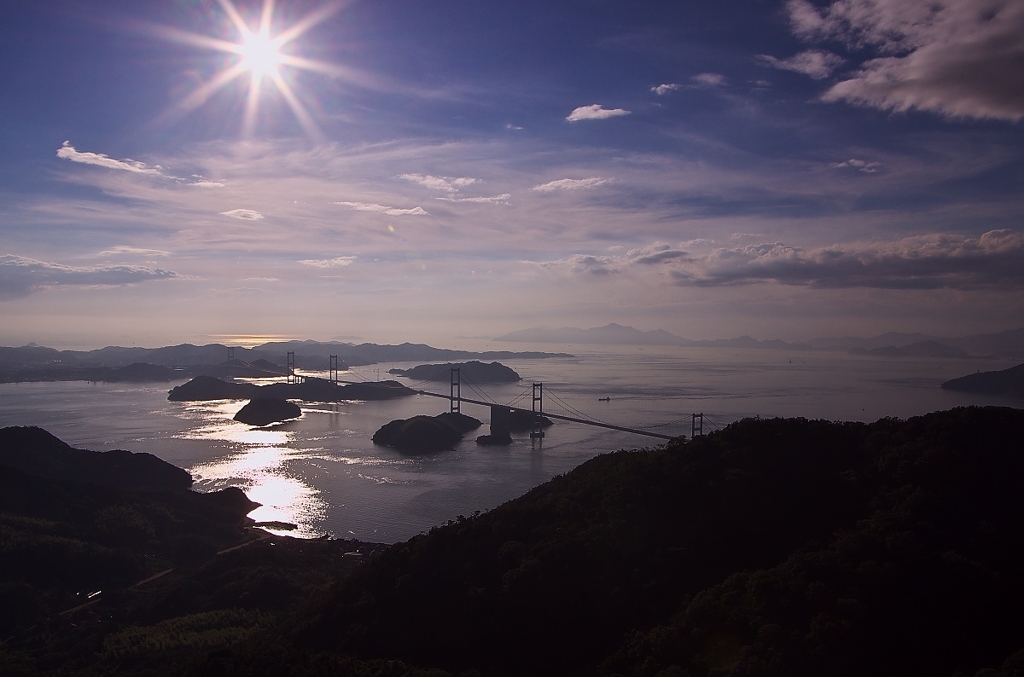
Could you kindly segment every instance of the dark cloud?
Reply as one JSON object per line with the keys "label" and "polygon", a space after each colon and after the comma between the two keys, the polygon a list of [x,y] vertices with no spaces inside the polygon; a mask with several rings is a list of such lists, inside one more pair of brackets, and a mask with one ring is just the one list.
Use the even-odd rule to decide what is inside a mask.
{"label": "dark cloud", "polygon": [[13,255],[1,255],[0,260],[0,300],[9,300],[23,297],[46,288],[58,286],[116,286],[157,279],[166,279],[178,277],[173,271],[129,265],[78,267],[40,261]]}
{"label": "dark cloud", "polygon": [[843,43],[852,50],[869,50],[875,52],[850,78],[834,84],[822,97],[824,101],[843,101],[891,111],[924,110],[955,118],[999,119],[1017,121],[1024,119],[1024,4],[1018,0],[936,0],[932,2],[908,2],[904,0],[841,0],[819,10],[807,0],[790,0],[787,4],[794,33],[810,41],[831,40]]}
{"label": "dark cloud", "polygon": [[808,251],[775,242],[733,249],[718,249],[702,259],[691,259],[692,265],[671,272],[673,280],[681,286],[726,286],[772,282],[780,284],[820,288],[959,289],[1024,289],[1024,235],[1006,229],[987,232],[975,240],[945,235],[934,235],[881,243],[839,245]]}

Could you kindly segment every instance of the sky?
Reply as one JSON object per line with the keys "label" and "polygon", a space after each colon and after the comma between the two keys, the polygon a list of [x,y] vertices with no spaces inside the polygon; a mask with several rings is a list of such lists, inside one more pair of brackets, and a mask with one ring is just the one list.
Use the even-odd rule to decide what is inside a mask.
{"label": "sky", "polygon": [[789,340],[898,331],[954,336],[1024,327],[1024,0],[736,0],[728,2],[384,0],[351,2],[207,0],[53,0],[0,6],[0,345],[98,346],[252,341],[259,337],[458,345],[529,327],[598,326],[612,322],[699,339],[748,335]]}

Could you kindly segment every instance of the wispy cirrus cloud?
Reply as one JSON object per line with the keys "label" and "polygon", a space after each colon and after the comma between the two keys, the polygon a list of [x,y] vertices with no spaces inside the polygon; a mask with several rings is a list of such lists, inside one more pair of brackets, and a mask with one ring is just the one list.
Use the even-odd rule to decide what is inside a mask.
{"label": "wispy cirrus cloud", "polygon": [[565,119],[570,122],[575,122],[589,120],[602,120],[622,116],[629,115],[631,111],[619,108],[611,109],[607,109],[599,104],[593,104],[591,105],[578,107],[571,112]]}
{"label": "wispy cirrus cloud", "polygon": [[346,267],[352,264],[356,260],[357,256],[341,256],[329,259],[311,259],[299,260],[298,263],[302,265],[323,269],[338,268]]}
{"label": "wispy cirrus cloud", "polygon": [[152,257],[166,257],[170,256],[170,252],[163,250],[133,247],[132,246],[115,246],[99,252],[98,256],[113,256],[126,255]]}
{"label": "wispy cirrus cloud", "polygon": [[416,183],[432,190],[450,193],[455,193],[466,187],[480,182],[480,179],[465,177],[450,177],[427,175],[410,173],[399,175],[397,178]]}
{"label": "wispy cirrus cloud", "polygon": [[574,190],[587,189],[609,183],[613,179],[598,177],[590,177],[582,179],[563,178],[534,186],[530,190],[540,192],[549,192],[561,190]]}
{"label": "wispy cirrus cloud", "polygon": [[44,289],[62,286],[119,286],[152,280],[179,278],[179,274],[172,271],[142,266],[114,265],[88,266],[71,266],[7,254],[0,256],[0,300],[11,300],[24,297]]}
{"label": "wispy cirrus cloud", "polygon": [[773,68],[801,73],[815,79],[823,79],[831,75],[834,70],[844,63],[845,59],[832,53],[819,50],[809,50],[797,54],[790,58],[780,59],[770,55],[762,54],[757,56],[756,60],[762,64]]}
{"label": "wispy cirrus cloud", "polygon": [[450,177],[416,174],[401,174],[398,178],[416,183],[432,190],[445,193],[444,197],[436,197],[435,199],[448,202],[465,203],[476,203],[509,204],[512,194],[506,193],[489,196],[473,196],[465,197],[460,194],[461,189],[483,182],[479,179],[468,177]]}
{"label": "wispy cirrus cloud", "polygon": [[437,197],[434,199],[450,202],[475,203],[509,204],[511,199],[511,194],[507,193],[491,196],[467,197],[461,197],[451,196]]}
{"label": "wispy cirrus cloud", "polygon": [[835,84],[822,95],[823,101],[841,101],[891,111],[924,110],[952,118],[1001,119],[1015,122],[1024,119],[1024,4],[1016,0],[937,0],[925,3],[896,0],[840,0],[819,9],[807,0],[789,0],[787,4],[793,33],[808,41],[832,40],[843,43],[854,52],[873,50],[876,54],[862,63],[853,77]]}
{"label": "wispy cirrus cloud", "polygon": [[226,186],[223,182],[211,181],[200,175],[193,175],[187,179],[170,174],[160,165],[151,165],[131,159],[115,159],[105,154],[86,151],[79,151],[66,140],[56,152],[58,158],[81,164],[90,165],[109,169],[162,178],[192,187],[205,188],[222,188]]}
{"label": "wispy cirrus cloud", "polygon": [[371,203],[344,201],[337,201],[332,204],[351,208],[358,211],[379,212],[391,216],[406,216],[411,215],[415,216],[424,215],[429,216],[429,212],[418,206],[410,208],[404,208],[390,207],[375,203]]}
{"label": "wispy cirrus cloud", "polygon": [[141,174],[170,178],[174,178],[165,174],[163,168],[158,165],[151,166],[141,162],[129,159],[116,159],[100,153],[78,151],[71,145],[69,141],[65,141],[57,151],[57,157],[73,162]]}
{"label": "wispy cirrus cloud", "polygon": [[712,88],[723,87],[728,83],[727,79],[723,74],[712,72],[706,72],[693,76],[691,79],[697,87],[706,88]]}
{"label": "wispy cirrus cloud", "polygon": [[263,214],[257,211],[249,209],[235,209],[219,213],[222,215],[237,219],[250,221],[259,220],[264,218]]}

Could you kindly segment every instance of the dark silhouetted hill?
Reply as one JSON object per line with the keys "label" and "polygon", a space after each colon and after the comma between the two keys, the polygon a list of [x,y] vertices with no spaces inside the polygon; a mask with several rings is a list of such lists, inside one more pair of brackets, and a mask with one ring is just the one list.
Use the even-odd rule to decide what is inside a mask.
{"label": "dark silhouetted hill", "polygon": [[[304,574],[286,563],[311,556],[267,544],[243,548],[134,601],[142,610],[1,647],[0,666],[12,674],[303,675],[418,676],[602,675],[609,677],[944,675],[1011,677],[1024,665],[1024,584],[1019,576],[1024,564],[1024,460],[1019,441],[1024,425],[1024,409],[974,407],[870,424],[784,419],[745,419],[713,434],[656,448],[602,455],[489,512],[457,519],[371,557],[355,569],[336,568],[331,588],[298,584]],[[312,580],[324,581],[324,566],[337,566],[325,553],[303,561]],[[304,609],[293,602],[299,594],[310,601]]]}
{"label": "dark silhouetted hill", "polygon": [[143,491],[167,491],[188,489],[193,482],[188,472],[169,464],[150,454],[117,450],[105,452],[96,452],[73,448],[41,428],[33,427],[8,427],[0,429],[0,464],[20,469],[31,474],[53,479],[90,482],[106,486]]}
{"label": "dark silhouetted hill", "polygon": [[944,382],[941,387],[945,389],[977,393],[1015,397],[1024,397],[1024,363],[1011,368],[999,371],[982,372],[961,377]]}

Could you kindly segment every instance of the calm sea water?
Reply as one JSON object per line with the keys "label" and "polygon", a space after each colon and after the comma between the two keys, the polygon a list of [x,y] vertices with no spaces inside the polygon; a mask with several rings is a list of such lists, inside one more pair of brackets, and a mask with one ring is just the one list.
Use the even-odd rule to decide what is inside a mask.
{"label": "calm sea water", "polygon": [[[260,430],[230,420],[244,401],[178,403],[166,401],[167,390],[178,383],[138,385],[66,382],[0,384],[0,425],[40,425],[73,446],[97,450],[119,448],[151,453],[191,472],[200,491],[237,485],[262,506],[250,515],[260,521],[278,520],[299,525],[294,535],[314,536],[329,532],[337,536],[384,542],[401,541],[455,517],[494,507],[600,453],[659,444],[655,439],[573,423],[556,422],[539,443],[522,434],[508,447],[478,447],[473,439],[487,432],[488,409],[464,403],[462,411],[485,422],[453,451],[411,458],[369,442],[376,429],[393,419],[447,411],[447,401],[422,395],[394,401],[303,405],[302,419]],[[475,387],[463,380],[463,397],[530,406],[530,383],[544,382],[545,411],[571,415],[574,409],[603,422],[689,436],[692,412],[705,413],[705,431],[748,416],[791,416],[870,422],[886,416],[907,417],[963,405],[1024,406],[1024,401],[944,391],[937,386],[943,381],[972,372],[1007,368],[1015,362],[996,360],[883,359],[834,353],[798,353],[701,348],[634,348],[577,351],[574,358],[505,361],[524,378],[521,384]],[[372,380],[392,367],[410,367],[415,363],[394,363],[356,370],[349,378]],[[447,393],[448,376],[426,389]]]}

